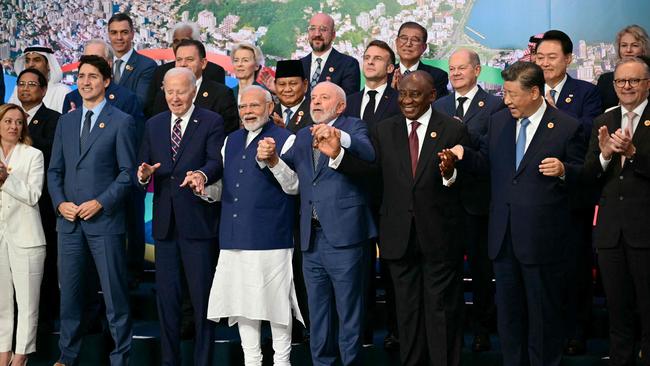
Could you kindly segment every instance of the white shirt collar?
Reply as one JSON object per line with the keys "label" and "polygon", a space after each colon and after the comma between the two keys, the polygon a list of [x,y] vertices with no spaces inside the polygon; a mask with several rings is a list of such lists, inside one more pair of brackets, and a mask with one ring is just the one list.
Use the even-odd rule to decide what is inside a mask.
{"label": "white shirt collar", "polygon": [[281,108],[281,111],[283,114],[284,115],[286,109],[288,108],[290,109],[292,113],[292,118],[294,114],[295,115],[296,112],[305,100],[305,96],[303,96],[302,100],[298,103],[292,107],[288,107],[282,104],[280,104]]}
{"label": "white shirt collar", "polygon": [[464,104],[463,107],[466,112],[473,99],[479,90],[478,85],[475,85],[473,88],[468,91],[465,95],[461,95],[457,92],[456,91],[454,95],[455,99],[455,103],[457,107],[458,105],[458,98],[463,96],[468,98]]}
{"label": "white shirt collar", "polygon": [[[424,129],[425,131],[428,126],[428,124],[432,114],[432,109],[430,105],[426,112],[417,119],[417,120],[420,124],[420,125],[425,127]],[[407,118],[405,118],[410,131],[411,122],[415,121]]]}
{"label": "white shirt collar", "polygon": [[187,126],[194,110],[196,105],[192,104],[190,108],[181,116],[177,116],[173,113],[171,113],[171,117],[170,130],[173,131],[174,125],[177,118],[181,118],[181,129],[182,133],[184,133]]}
{"label": "white shirt collar", "polygon": [[412,72],[415,71],[417,71],[420,63],[420,61],[417,61],[416,63],[409,68],[408,68],[400,62],[399,64],[400,72],[403,74],[408,70]]}
{"label": "white shirt collar", "polygon": [[[640,120],[640,116],[642,115],[648,104],[648,99],[645,99],[644,101],[632,110],[636,115],[636,116],[633,122],[632,131],[635,131],[638,124],[638,122],[635,122]],[[625,107],[621,105],[621,112],[622,120],[621,118],[622,124],[626,117],[626,113],[631,112],[625,108]],[[621,128],[625,127],[622,125]]]}
{"label": "white shirt collar", "polygon": [[545,91],[548,92],[552,89],[556,91],[556,94],[555,99],[559,98],[560,92],[561,94],[562,89],[566,82],[568,78],[566,73],[565,72],[564,78],[553,88],[552,88],[547,84],[545,84]]}
{"label": "white shirt collar", "polygon": [[37,112],[43,104],[42,102],[36,106],[25,112],[28,114],[28,125],[29,125]]}
{"label": "white shirt collar", "polygon": [[316,60],[317,58],[321,58],[321,69],[323,70],[329,56],[330,55],[333,48],[331,46],[330,49],[321,55],[317,57],[312,51],[312,71],[315,71],[318,66],[318,64]]}
{"label": "white shirt collar", "polygon": [[382,96],[387,88],[388,84],[386,83],[385,83],[380,86],[374,89],[371,89],[366,85],[364,89],[364,99],[367,95],[368,91],[373,90],[377,91],[377,98]]}
{"label": "white shirt collar", "polygon": [[131,56],[134,51],[133,47],[131,47],[131,49],[121,57],[114,56],[114,64],[118,59],[123,60],[123,65],[127,63]]}
{"label": "white shirt collar", "polygon": [[[545,100],[538,109],[531,116],[527,117],[530,122],[530,125],[536,129],[537,126],[541,123],[542,119],[543,116],[547,108]],[[517,121],[519,126],[523,118],[519,118]]]}
{"label": "white shirt collar", "polygon": [[198,93],[200,89],[202,82],[202,77],[201,77],[197,79],[195,83],[196,91],[195,95],[193,99],[193,103],[195,101],[198,95]]}

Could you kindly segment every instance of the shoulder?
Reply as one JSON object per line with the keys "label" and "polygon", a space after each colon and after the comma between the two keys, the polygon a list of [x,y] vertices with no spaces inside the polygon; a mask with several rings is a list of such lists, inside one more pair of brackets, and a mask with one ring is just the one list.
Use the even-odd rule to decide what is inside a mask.
{"label": "shoulder", "polygon": [[124,124],[134,123],[134,120],[132,116],[115,107],[108,103],[104,107],[108,117],[107,118],[111,120],[118,121]]}
{"label": "shoulder", "polygon": [[348,95],[347,98],[346,97],[348,103],[353,102],[355,102],[360,100],[364,97],[363,96],[364,91],[362,90]]}
{"label": "shoulder", "polygon": [[594,123],[595,125],[599,123],[602,124],[606,123],[607,121],[619,119],[621,118],[621,108],[619,105],[608,110],[604,113],[598,116],[594,119]]}
{"label": "shoulder", "polygon": [[454,95],[455,94],[451,93],[435,100],[433,106],[434,104],[434,107],[443,105],[449,103],[453,101]]}
{"label": "shoulder", "polygon": [[446,76],[447,72],[437,67],[426,64],[421,60],[418,69],[421,70],[426,71],[432,75],[433,76],[435,81],[435,76]]}
{"label": "shoulder", "polygon": [[42,154],[41,150],[38,149],[32,146],[21,143],[20,144],[16,145],[22,149],[22,154],[32,159],[38,158],[42,158],[43,154]]}
{"label": "shoulder", "polygon": [[444,125],[448,128],[459,131],[465,129],[464,124],[460,122],[456,119],[436,110],[437,109],[432,109],[431,121],[435,120]]}
{"label": "shoulder", "polygon": [[61,115],[62,114],[54,110],[50,109],[45,106],[43,106],[38,110],[37,114],[41,114],[48,120],[57,120]]}
{"label": "shoulder", "polygon": [[135,50],[132,56],[134,63],[137,63],[142,65],[147,68],[156,68],[157,66],[156,62],[148,57],[143,55],[136,51]]}
{"label": "shoulder", "polygon": [[82,111],[82,109],[80,105],[77,109],[61,115],[59,119],[59,122],[65,124],[65,123],[69,123],[82,120],[81,119]]}
{"label": "shoulder", "polygon": [[593,84],[589,82],[582,80],[573,78],[569,76],[568,75],[567,84],[573,84],[575,90],[586,93],[588,92],[597,90],[596,85]]}
{"label": "shoulder", "polygon": [[330,59],[331,57],[333,61],[336,60],[340,62],[350,63],[354,63],[358,65],[358,63],[356,59],[351,56],[348,55],[340,52],[334,48],[333,47],[330,55]]}
{"label": "shoulder", "polygon": [[196,106],[193,112],[190,123],[194,119],[195,119],[202,123],[204,122],[209,123],[217,123],[218,120],[224,121],[221,115],[217,113],[207,109],[200,107]]}
{"label": "shoulder", "polygon": [[544,117],[544,120],[549,120],[547,119],[555,120],[559,122],[557,125],[565,127],[569,130],[573,130],[578,128],[581,124],[578,120],[567,113],[551,107],[547,107],[547,110]]}

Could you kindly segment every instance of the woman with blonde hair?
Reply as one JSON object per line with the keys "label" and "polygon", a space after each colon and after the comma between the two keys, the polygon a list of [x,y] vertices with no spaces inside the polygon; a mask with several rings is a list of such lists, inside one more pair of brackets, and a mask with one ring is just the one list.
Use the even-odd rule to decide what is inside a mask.
{"label": "woman with blonde hair", "polygon": [[[35,352],[40,288],[46,251],[46,243],[39,213],[38,202],[42,191],[44,176],[44,161],[42,151],[32,147],[27,124],[27,115],[20,107],[14,104],[0,105],[0,288],[4,292],[0,298],[0,366],[26,366],[28,354]],[[14,298],[18,309],[14,354],[12,354],[12,343],[14,336]]]}
{"label": "woman with blonde hair", "polygon": [[266,89],[266,87],[256,81],[260,71],[264,65],[264,57],[259,47],[249,43],[240,43],[234,46],[230,54],[234,69],[235,75],[238,81],[238,85],[232,90],[237,100],[237,104],[239,104],[240,98],[240,92],[250,85],[257,85]]}

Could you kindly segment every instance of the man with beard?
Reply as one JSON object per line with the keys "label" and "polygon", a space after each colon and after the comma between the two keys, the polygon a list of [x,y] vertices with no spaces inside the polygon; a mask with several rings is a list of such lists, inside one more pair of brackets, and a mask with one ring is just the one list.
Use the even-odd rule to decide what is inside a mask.
{"label": "man with beard", "polygon": [[[274,175],[285,191],[299,184],[301,205],[300,218],[301,248],[303,252],[303,270],[307,287],[310,321],[310,347],[314,365],[332,365],[339,354],[343,365],[358,365],[361,360],[361,337],[363,317],[362,262],[364,247],[369,239],[376,236],[376,229],[369,206],[367,195],[360,180],[339,172],[334,168],[342,156],[342,150],[365,161],[372,161],[376,157],[365,124],[359,119],[341,116],[345,108],[345,93],[342,88],[330,82],[322,82],[312,90],[310,112],[315,125],[311,128],[303,128],[296,135],[295,141],[289,148],[285,142],[283,150],[288,150],[278,157],[275,142],[266,139],[259,143],[258,154],[270,168],[278,168],[279,172]],[[337,148],[329,142],[333,139],[341,140]],[[338,326],[333,324],[333,319],[339,318]]]}
{"label": "man with beard", "polygon": [[[63,74],[60,66],[54,55],[54,51],[50,48],[38,45],[34,45],[26,48],[21,56],[17,58],[14,64],[15,71],[19,74],[25,69],[32,68],[36,69],[46,76],[48,83],[47,92],[43,99],[45,106],[60,113],[62,112],[63,105],[65,96],[71,91],[70,87],[60,82],[62,78]],[[20,105],[19,99],[17,97],[17,88],[16,88],[8,102]]]}
{"label": "man with beard", "polygon": [[322,13],[318,13],[311,18],[308,28],[308,37],[309,43],[312,49],[311,53],[301,59],[305,75],[309,78],[309,86],[308,91],[312,90],[319,82],[328,81],[340,86],[344,91],[346,95],[348,95],[358,91],[360,87],[360,74],[358,62],[352,57],[341,53],[331,46],[336,34],[334,21],[330,15]]}
{"label": "man with beard", "polygon": [[222,177],[223,165],[220,153],[224,138],[222,117],[216,113],[195,106],[192,102],[197,90],[194,73],[188,69],[179,67],[168,71],[164,80],[164,91],[169,110],[148,120],[139,154],[137,178],[143,190],[152,178],[156,181],[154,185],[152,232],[156,249],[155,263],[157,295],[161,334],[162,365],[178,365],[180,358],[181,291],[181,281],[186,280],[194,312],[195,330],[194,365],[206,365],[210,364],[213,325],[207,318],[207,308],[211,281],[214,274],[218,229],[218,210],[216,206],[200,199],[193,194],[193,189],[202,193],[205,185],[214,183]]}
{"label": "man with beard", "polygon": [[293,232],[297,187],[285,192],[266,168],[265,164],[254,158],[260,141],[269,139],[283,148],[287,140],[296,138],[289,131],[278,126],[269,118],[274,106],[270,93],[261,87],[253,85],[243,89],[239,107],[243,128],[227,136],[222,153],[224,164],[222,210],[220,225],[220,253],[208,306],[208,319],[218,322],[220,318],[227,318],[230,326],[237,322],[246,365],[262,365],[261,334],[261,320],[270,321],[274,353],[274,365],[282,366],[289,365],[292,339],[292,315],[302,322],[293,283],[291,260],[293,249]]}
{"label": "man with beard", "polygon": [[293,133],[295,133],[303,127],[312,125],[313,122],[309,112],[309,101],[306,96],[309,85],[300,60],[284,60],[277,63],[275,81],[275,92],[280,102],[275,107],[272,117],[275,123],[284,127]]}

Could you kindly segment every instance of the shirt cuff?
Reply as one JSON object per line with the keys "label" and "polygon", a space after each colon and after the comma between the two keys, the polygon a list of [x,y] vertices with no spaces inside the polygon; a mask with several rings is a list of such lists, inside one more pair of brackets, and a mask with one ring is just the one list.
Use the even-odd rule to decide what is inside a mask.
{"label": "shirt cuff", "polygon": [[204,180],[204,184],[205,182],[207,185],[208,179],[206,174],[200,170],[196,170],[192,172],[195,173],[199,173],[203,176]]}
{"label": "shirt cuff", "polygon": [[143,186],[147,186],[145,185],[149,184],[150,180],[151,180],[151,176],[150,176],[145,180],[143,181],[138,178],[138,183]]}
{"label": "shirt cuff", "polygon": [[213,203],[216,202],[221,201],[222,187],[222,181],[220,180],[210,185],[205,187],[205,194],[203,195],[194,192],[195,195],[199,197],[203,200],[209,203]]}
{"label": "shirt cuff", "polygon": [[347,149],[350,148],[351,144],[351,138],[349,134],[347,132],[340,130],[341,134],[340,142],[342,147]]}
{"label": "shirt cuff", "polygon": [[339,166],[343,158],[345,151],[346,150],[342,148],[341,147],[340,152],[337,157],[333,159],[329,157],[329,161],[328,166],[332,169],[337,169]]}
{"label": "shirt cuff", "polygon": [[452,186],[455,182],[457,177],[457,171],[455,168],[452,175],[449,179],[445,179],[443,175],[442,180],[444,186],[448,187]]}
{"label": "shirt cuff", "polygon": [[608,166],[611,161],[611,156],[608,160],[604,158],[603,154],[601,152],[599,155],[599,159],[601,166],[604,172],[604,170],[606,170]]}

